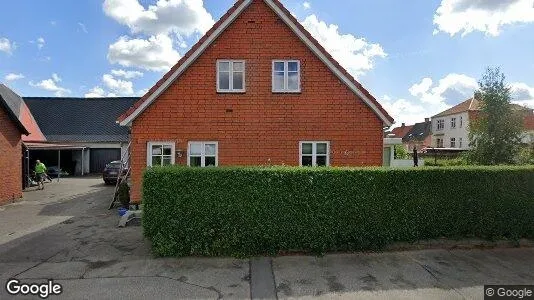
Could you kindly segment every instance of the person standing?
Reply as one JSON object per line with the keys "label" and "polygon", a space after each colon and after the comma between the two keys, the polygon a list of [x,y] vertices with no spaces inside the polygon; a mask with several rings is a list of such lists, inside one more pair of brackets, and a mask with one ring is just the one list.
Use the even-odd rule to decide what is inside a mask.
{"label": "person standing", "polygon": [[419,159],[418,158],[418,154],[416,146],[414,146],[413,149],[413,157],[414,167],[418,167],[418,163]]}
{"label": "person standing", "polygon": [[36,178],[36,179],[38,183],[38,189],[43,190],[44,190],[44,182],[46,175],[47,168],[46,167],[40,160],[36,160],[35,170]]}

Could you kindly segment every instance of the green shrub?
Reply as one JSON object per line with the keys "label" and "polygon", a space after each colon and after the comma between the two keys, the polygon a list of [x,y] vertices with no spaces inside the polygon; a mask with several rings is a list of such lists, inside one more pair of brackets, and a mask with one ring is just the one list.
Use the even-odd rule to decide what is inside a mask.
{"label": "green shrub", "polygon": [[534,167],[462,167],[399,169],[297,168],[215,168],[155,167],[144,172],[143,189],[144,214],[143,219],[144,234],[151,240],[154,252],[161,256],[232,256],[273,255],[288,251],[303,251],[319,254],[332,251],[378,250],[393,242],[445,238],[479,237],[488,239],[534,237]]}
{"label": "green shrub", "polygon": [[436,166],[440,167],[455,166],[465,166],[469,165],[469,163],[466,159],[462,157],[452,158],[439,159],[435,159],[429,156],[430,157],[425,157],[425,166]]}

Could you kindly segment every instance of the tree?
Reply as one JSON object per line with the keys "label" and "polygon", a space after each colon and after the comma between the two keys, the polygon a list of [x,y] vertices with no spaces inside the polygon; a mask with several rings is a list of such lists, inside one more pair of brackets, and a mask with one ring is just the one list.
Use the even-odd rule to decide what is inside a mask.
{"label": "tree", "polygon": [[471,121],[469,135],[471,150],[469,154],[470,160],[475,163],[485,165],[512,164],[520,148],[523,125],[521,112],[512,108],[510,88],[505,82],[505,75],[501,73],[499,68],[488,68],[479,83],[479,90],[475,92],[475,96],[480,104],[480,111],[476,119]]}
{"label": "tree", "polygon": [[409,158],[409,154],[404,145],[394,145],[394,155],[395,159],[407,159]]}

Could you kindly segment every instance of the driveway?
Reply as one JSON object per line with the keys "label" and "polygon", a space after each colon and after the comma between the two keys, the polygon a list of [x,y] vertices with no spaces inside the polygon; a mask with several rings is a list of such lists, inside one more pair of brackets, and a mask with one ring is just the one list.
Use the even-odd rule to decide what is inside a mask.
{"label": "driveway", "polygon": [[[141,299],[145,298],[164,299],[188,298],[205,299],[235,299],[264,298],[295,299],[299,298],[382,299],[396,298],[483,299],[482,285],[487,284],[534,284],[534,248],[508,248],[488,250],[430,250],[382,253],[336,254],[322,257],[298,256],[244,260],[228,258],[154,258],[139,226],[117,228],[118,217],[115,210],[107,210],[114,188],[102,184],[100,178],[68,178],[47,185],[45,191],[27,191],[24,201],[0,208],[0,280],[2,287],[8,278],[15,277],[26,283],[39,282],[52,279],[63,285],[63,292],[57,299]],[[0,291],[0,299],[10,298],[3,287]]]}

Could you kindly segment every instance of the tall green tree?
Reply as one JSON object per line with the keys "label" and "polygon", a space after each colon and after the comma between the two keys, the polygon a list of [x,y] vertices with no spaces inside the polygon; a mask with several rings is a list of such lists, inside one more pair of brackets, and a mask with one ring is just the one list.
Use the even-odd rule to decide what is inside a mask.
{"label": "tall green tree", "polygon": [[480,111],[476,119],[470,122],[470,131],[469,135],[471,148],[469,155],[470,160],[475,163],[485,165],[512,164],[520,149],[522,130],[523,132],[522,112],[515,109],[511,104],[511,97],[510,88],[505,81],[505,75],[501,72],[499,68],[488,68],[479,83],[479,90],[474,94],[480,103]]}

